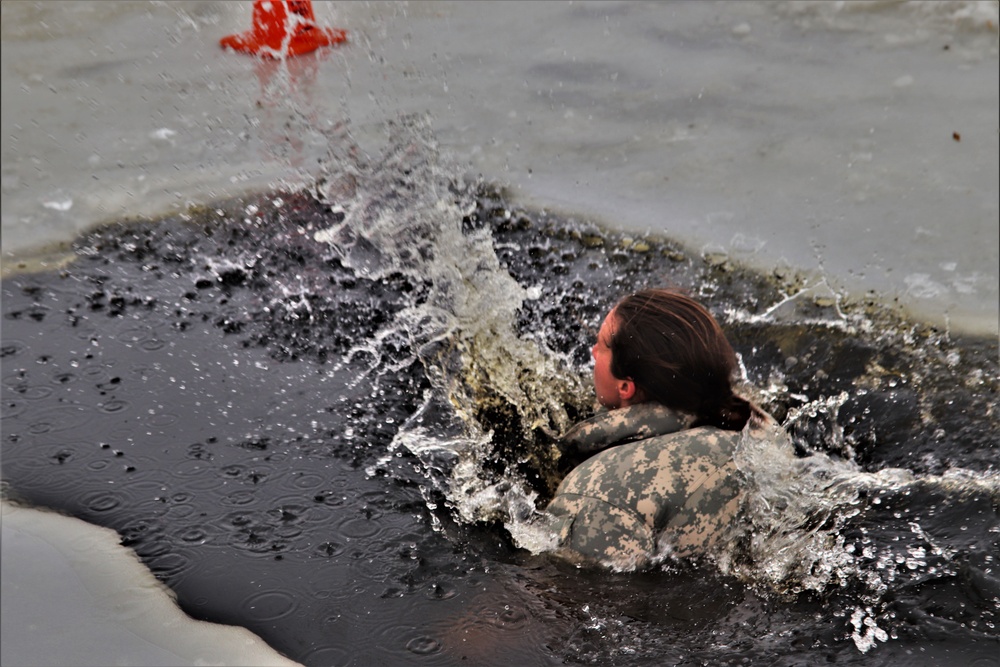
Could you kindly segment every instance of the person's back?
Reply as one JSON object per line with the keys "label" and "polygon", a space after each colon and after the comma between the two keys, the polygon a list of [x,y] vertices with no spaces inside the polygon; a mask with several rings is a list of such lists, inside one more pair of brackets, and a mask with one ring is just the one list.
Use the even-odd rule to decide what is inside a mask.
{"label": "person's back", "polygon": [[665,290],[647,290],[622,300],[607,316],[595,347],[595,384],[600,402],[609,409],[575,426],[560,440],[564,453],[595,454],[568,473],[548,506],[563,554],[575,559],[595,560],[624,568],[642,567],[654,553],[667,549],[677,556],[695,556],[707,552],[736,515],[741,497],[733,454],[744,431],[773,423],[768,416],[731,391],[736,357],[714,319],[703,307],[684,296]]}

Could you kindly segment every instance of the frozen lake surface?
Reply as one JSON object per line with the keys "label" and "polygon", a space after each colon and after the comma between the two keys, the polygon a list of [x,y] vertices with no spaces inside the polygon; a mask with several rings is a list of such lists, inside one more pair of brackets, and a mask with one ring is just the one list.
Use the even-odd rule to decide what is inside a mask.
{"label": "frozen lake surface", "polygon": [[859,296],[870,290],[887,302],[895,300],[933,323],[983,333],[998,331],[998,64],[996,2],[723,3],[316,3],[320,22],[350,30],[348,45],[279,65],[220,50],[218,38],[250,27],[250,3],[190,2],[12,2],[3,6],[3,242],[5,256],[70,236],[95,222],[164,212],[273,184],[310,182],[326,152],[328,133],[344,122],[359,141],[376,138],[384,121],[408,113],[429,113],[440,143],[471,170],[510,187],[519,198],[618,228],[666,235],[766,270],[800,270]]}
{"label": "frozen lake surface", "polygon": [[17,507],[4,500],[1,505],[3,538],[3,665],[125,665],[140,666],[213,664],[290,667],[297,664],[275,653],[261,640],[244,629],[194,621],[179,610],[169,591],[149,573],[132,551],[119,545],[119,536],[111,530],[98,528],[77,519],[29,508]]}

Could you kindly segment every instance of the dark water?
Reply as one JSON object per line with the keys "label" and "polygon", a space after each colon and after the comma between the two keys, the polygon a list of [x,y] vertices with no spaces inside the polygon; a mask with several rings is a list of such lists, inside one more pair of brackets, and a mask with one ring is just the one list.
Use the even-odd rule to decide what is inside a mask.
{"label": "dark water", "polygon": [[[8,496],[59,510],[116,530],[195,618],[246,626],[284,654],[307,665],[741,665],[745,664],[992,665],[1000,663],[1000,514],[997,340],[962,338],[907,321],[875,296],[852,302],[814,292],[778,305],[804,285],[798,275],[754,275],[720,257],[697,257],[666,238],[627,239],[565,216],[516,209],[500,192],[441,170],[430,141],[394,139],[381,157],[335,157],[317,193],[269,193],[170,218],[110,225],[77,240],[77,261],[60,271],[12,276],[2,282],[3,479]],[[777,553],[781,508],[747,508],[744,533],[721,558],[696,563],[665,561],[648,573],[580,569],[518,547],[520,534],[570,464],[551,455],[551,433],[591,410],[585,379],[592,335],[615,298],[647,284],[686,287],[720,316],[765,407],[788,426],[798,459],[854,463],[850,490],[797,526],[795,549]],[[521,353],[539,351],[556,371],[533,378]],[[443,203],[461,213],[446,226],[435,221]],[[501,380],[513,368],[518,390]],[[489,296],[470,309],[470,293]],[[406,223],[378,231],[387,218]],[[474,268],[448,272],[469,259]]]}

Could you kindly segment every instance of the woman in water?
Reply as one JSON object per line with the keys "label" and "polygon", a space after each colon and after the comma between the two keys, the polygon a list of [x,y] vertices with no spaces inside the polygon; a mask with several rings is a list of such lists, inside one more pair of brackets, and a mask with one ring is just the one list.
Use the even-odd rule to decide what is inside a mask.
{"label": "woman in water", "polygon": [[647,289],[623,298],[606,316],[593,349],[595,387],[599,403],[608,409],[573,427],[559,442],[565,455],[592,455],[564,478],[546,511],[553,516],[562,554],[576,560],[596,560],[624,568],[642,567],[655,554],[667,552],[682,556],[700,555],[709,550],[736,515],[741,500],[733,454],[744,431],[775,425],[768,415],[732,390],[737,365],[735,353],[716,321],[703,306],[683,295],[666,289]]}

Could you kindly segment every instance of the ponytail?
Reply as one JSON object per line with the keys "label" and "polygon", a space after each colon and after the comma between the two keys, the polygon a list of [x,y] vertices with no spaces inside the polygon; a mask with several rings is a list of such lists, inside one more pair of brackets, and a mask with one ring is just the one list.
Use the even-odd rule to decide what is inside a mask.
{"label": "ponytail", "polygon": [[697,415],[691,427],[704,426],[713,426],[726,430],[742,430],[751,417],[757,410],[751,403],[742,397],[731,392],[717,404],[710,406],[706,405]]}

